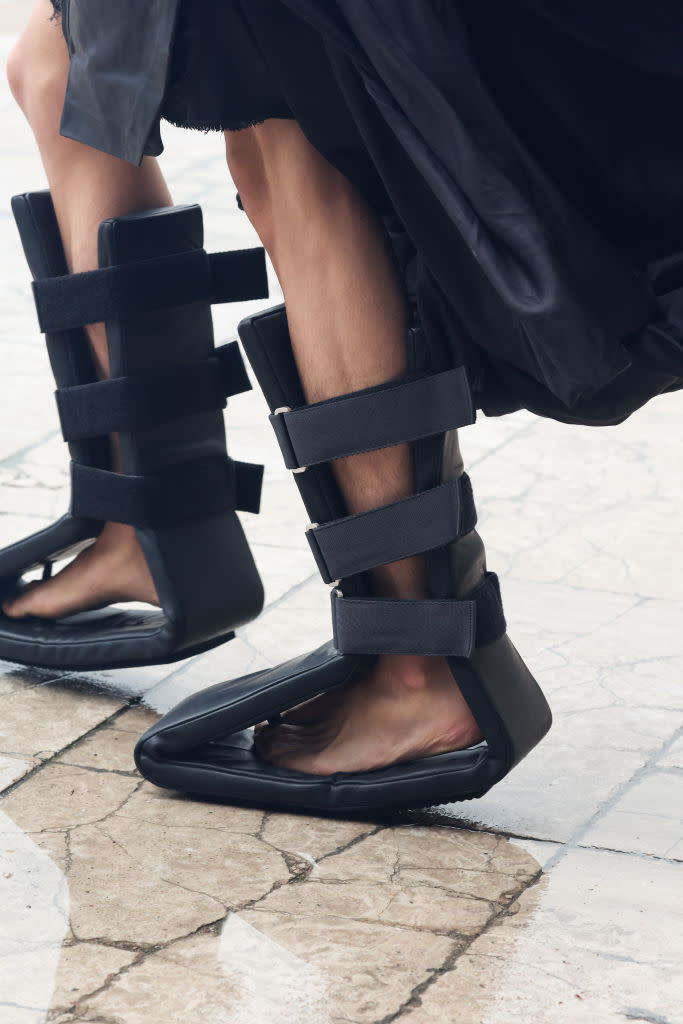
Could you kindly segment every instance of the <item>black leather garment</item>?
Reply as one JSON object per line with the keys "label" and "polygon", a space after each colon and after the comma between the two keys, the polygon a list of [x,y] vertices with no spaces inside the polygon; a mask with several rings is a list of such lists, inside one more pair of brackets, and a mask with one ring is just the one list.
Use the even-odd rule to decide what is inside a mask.
{"label": "black leather garment", "polygon": [[[683,388],[683,144],[677,126],[683,97],[681,0],[654,0],[645,8],[606,0],[374,0],[193,0],[189,20],[200,32],[207,59],[195,63],[189,46],[190,75],[180,75],[186,110],[177,96],[174,51],[182,67],[184,29],[179,0],[119,0],[110,4],[64,0],[64,28],[70,52],[70,74],[62,121],[63,134],[134,162],[160,150],[159,119],[171,90],[170,116],[182,123],[216,125],[216,97],[226,76],[213,71],[228,66],[232,97],[245,104],[238,117],[231,110],[222,127],[275,115],[278,106],[264,105],[260,91],[270,82],[313,145],[365,194],[378,211],[402,222],[414,251],[412,266],[423,325],[432,347],[444,347],[456,365],[467,365],[478,408],[493,416],[522,408],[563,422],[598,426],[619,423],[657,395]],[[254,41],[234,51],[232,33],[204,33],[215,21],[214,9],[239,8]]]}
{"label": "black leather garment", "polygon": [[[409,331],[410,379],[306,407],[291,350],[284,309],[280,307],[242,322],[239,333],[272,412],[271,419],[288,467],[292,469],[312,522],[307,534],[323,579],[332,585],[333,642],[284,665],[214,686],[183,701],[145,734],[136,747],[136,763],[144,776],[158,785],[213,799],[304,812],[341,814],[404,808],[481,796],[511,770],[543,737],[551,725],[550,711],[540,689],[507,636],[497,578],[486,570],[484,546],[478,534],[471,486],[460,457],[456,428],[474,423],[475,413],[464,368],[435,371],[419,326]],[[364,773],[341,773],[324,778],[278,768],[256,757],[249,729],[318,694],[346,684],[382,653],[444,655],[485,737],[475,747]],[[416,494],[386,507],[348,517],[328,462],[333,458],[410,441],[415,454]],[[427,601],[401,601],[373,598],[367,573],[376,566],[425,552],[431,594]]]}
{"label": "black leather garment", "polygon": [[[42,566],[49,577],[54,563],[74,555],[98,536],[106,520],[134,525],[158,593],[161,608],[105,607],[56,620],[0,616],[0,658],[32,665],[73,669],[91,669],[171,662],[230,640],[234,628],[256,617],[261,612],[264,591],[235,510],[259,511],[262,467],[235,462],[227,456],[223,411],[228,397],[251,387],[236,343],[215,350],[210,308],[213,301],[239,301],[268,295],[264,256],[262,249],[208,256],[203,247],[202,213],[198,205],[164,209],[104,221],[99,232],[99,271],[69,276],[50,194],[43,192],[14,197],[13,209],[34,281],[35,298],[57,386],[57,400],[62,427],[71,454],[71,509],[51,526],[0,551],[0,585],[4,596],[17,591],[23,574]],[[84,324],[105,321],[112,379],[97,382]],[[123,473],[112,473],[109,434],[119,434]]]}

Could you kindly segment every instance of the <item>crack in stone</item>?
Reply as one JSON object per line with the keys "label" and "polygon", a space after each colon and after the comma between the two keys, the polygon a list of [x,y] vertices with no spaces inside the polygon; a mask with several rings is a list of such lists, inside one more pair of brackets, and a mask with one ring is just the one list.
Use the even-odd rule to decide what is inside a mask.
{"label": "crack in stone", "polygon": [[[448,896],[483,904],[492,912],[506,900],[513,898],[517,891],[517,887],[510,890],[506,890],[495,900],[442,886],[428,880],[417,880],[409,883],[399,883],[403,892],[425,889],[433,890]],[[315,879],[316,884],[332,887],[341,887],[353,885],[360,881],[367,882],[361,875],[342,879],[320,877]],[[393,884],[390,877],[386,882],[378,881],[369,884],[381,885],[386,884]],[[490,872],[483,871],[482,875]]]}
{"label": "crack in stone", "polygon": [[261,822],[259,827],[255,834],[255,838],[261,840],[267,824],[272,816],[271,812],[265,811],[263,813]]}
{"label": "crack in stone", "polygon": [[592,844],[577,843],[577,849],[600,853],[612,853],[631,857],[642,860],[658,862],[680,867],[683,857],[675,858],[640,851],[624,850],[617,848]]}
{"label": "crack in stone", "polygon": [[0,1008],[7,1008],[32,1011],[37,1012],[43,1012],[44,1008],[27,1004],[23,1004],[11,1001],[4,1000],[0,1002]]}
{"label": "crack in stone", "polygon": [[46,444],[53,439],[61,437],[61,433],[57,430],[52,430],[47,433],[37,440],[17,450],[10,455],[0,459],[0,467],[4,468],[9,467],[18,466],[30,453]]}
{"label": "crack in stone", "polygon": [[139,773],[134,769],[129,770],[121,769],[114,769],[102,768],[91,765],[86,765],[73,761],[67,761],[61,760],[57,763],[61,766],[77,768],[84,771],[90,772],[94,774],[103,774],[129,778],[135,778],[139,777]]}
{"label": "crack in stone", "polygon": [[[109,976],[101,986],[89,993],[85,993],[72,1006],[56,1012],[60,1014],[80,1015],[88,1010],[82,1004],[105,993],[119,980],[135,967],[141,964],[154,955],[165,952],[177,944],[201,935],[212,935],[219,936],[221,927],[227,916],[226,912],[222,917],[201,925],[187,933],[154,946],[144,947],[137,945],[121,943],[115,944],[102,939],[77,940],[77,944],[82,943],[104,945],[139,954],[128,964],[123,965],[120,969]],[[109,1018],[89,1016],[89,1022],[104,1021],[109,1021]]]}
{"label": "crack in stone", "polygon": [[498,912],[493,914],[477,933],[471,936],[463,936],[460,946],[456,946],[447,956],[441,966],[429,972],[429,976],[413,988],[409,996],[397,1010],[374,1022],[374,1024],[392,1024],[421,1005],[421,997],[441,977],[448,973],[456,966],[457,962],[472,946],[480,937],[495,927],[501,919],[511,916],[510,911],[523,894],[539,883],[545,872],[540,868],[527,884],[521,886],[514,896],[505,903]]}
{"label": "crack in stone", "polygon": [[[15,792],[18,788],[28,782],[56,762],[56,758],[71,750],[79,743],[93,736],[117,719],[138,702],[137,701],[117,709],[110,715],[91,729],[85,732],[69,743],[55,751],[51,752],[50,757],[38,763],[23,776],[5,789],[2,793],[3,799]],[[64,767],[85,767],[76,765],[64,765]]]}
{"label": "crack in stone", "polygon": [[[204,896],[219,905],[223,910],[226,915],[232,908],[217,897],[202,890],[196,889],[182,884],[178,882],[160,875],[159,880],[173,887],[191,894]],[[130,855],[128,855],[131,860]]]}
{"label": "crack in stone", "polygon": [[[576,830],[566,843],[561,844],[554,854],[550,858],[545,867],[546,872],[552,869],[572,851],[581,848],[583,839],[609,812],[613,810],[628,792],[633,789],[656,768],[657,764],[664,758],[683,735],[683,725],[649,757],[628,779],[615,789],[611,795],[599,806],[593,815]],[[634,851],[630,851],[629,855],[636,856],[642,856]]]}
{"label": "crack in stone", "polygon": [[322,855],[317,859],[319,864],[332,857],[342,854],[362,842],[366,839],[371,838],[386,830],[390,826],[382,825],[378,825],[345,843],[342,844],[337,848]]}

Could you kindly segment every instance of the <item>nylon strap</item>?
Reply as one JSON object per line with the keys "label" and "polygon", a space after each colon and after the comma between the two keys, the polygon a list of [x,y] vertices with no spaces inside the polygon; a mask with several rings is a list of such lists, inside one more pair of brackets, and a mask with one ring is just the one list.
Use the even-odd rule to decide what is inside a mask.
{"label": "nylon strap", "polygon": [[332,611],[335,648],[342,654],[413,654],[417,655],[470,657],[475,645],[476,615],[476,604],[472,601],[440,600],[402,600],[343,597],[335,590],[332,595]]}
{"label": "nylon strap", "polygon": [[469,477],[463,476],[460,480],[447,483],[369,512],[354,515],[311,528],[307,532],[307,537],[323,579],[327,583],[343,579],[370,569],[445,546],[472,530],[477,520]]}
{"label": "nylon strap", "polygon": [[120,432],[132,432],[152,428],[183,417],[225,408],[227,397],[249,390],[250,385],[237,343],[233,342],[216,350],[212,357],[202,362],[177,366],[153,374],[119,378],[59,389],[56,396],[63,436],[66,441],[75,441]]}
{"label": "nylon strap", "polygon": [[271,420],[288,469],[300,469],[336,459],[401,443],[414,441],[473,423],[476,416],[465,367],[458,368],[410,381],[402,381],[336,398],[320,403],[271,415]]}
{"label": "nylon strap", "polygon": [[264,249],[257,248],[209,255],[202,249],[80,273],[36,280],[32,283],[40,328],[43,333],[66,331],[93,323],[129,318],[137,314],[174,308],[198,302],[221,303],[264,298],[268,297],[268,288]]}
{"label": "nylon strap", "polygon": [[153,476],[129,476],[71,462],[72,501],[70,510],[75,517],[124,523],[140,528],[161,528],[233,510],[258,512],[263,470],[261,466],[235,462],[230,459],[211,457],[179,465]]}
{"label": "nylon strap", "polygon": [[475,647],[489,643],[505,633],[506,628],[497,576],[490,572],[468,600],[403,600],[345,597],[336,589],[332,594],[332,612],[335,646],[341,654],[407,654],[470,658]]}

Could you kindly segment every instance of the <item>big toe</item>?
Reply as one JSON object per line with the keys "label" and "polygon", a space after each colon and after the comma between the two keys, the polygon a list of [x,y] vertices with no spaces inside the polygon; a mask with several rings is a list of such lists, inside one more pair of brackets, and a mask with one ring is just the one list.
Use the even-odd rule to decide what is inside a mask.
{"label": "big toe", "polygon": [[2,603],[2,609],[5,615],[12,618],[21,618],[26,617],[31,614],[31,610],[32,598],[31,593],[38,584],[36,583],[30,583],[23,586],[19,596],[13,596],[5,599]]}

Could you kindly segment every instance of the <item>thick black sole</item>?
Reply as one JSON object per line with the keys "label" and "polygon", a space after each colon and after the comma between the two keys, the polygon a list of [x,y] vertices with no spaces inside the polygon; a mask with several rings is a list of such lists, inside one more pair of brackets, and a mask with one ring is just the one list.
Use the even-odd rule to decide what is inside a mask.
{"label": "thick black sole", "polygon": [[43,669],[52,669],[56,671],[88,673],[93,672],[107,671],[115,669],[142,668],[146,666],[170,665],[178,662],[210,651],[234,639],[236,634],[233,630],[204,643],[199,644],[161,656],[144,660],[137,658],[118,661],[98,661],[96,667],[84,666],[82,662],[61,662],[57,665],[52,661],[43,661],[38,658],[23,659],[19,657],[12,657],[0,649],[0,660],[15,664]]}

